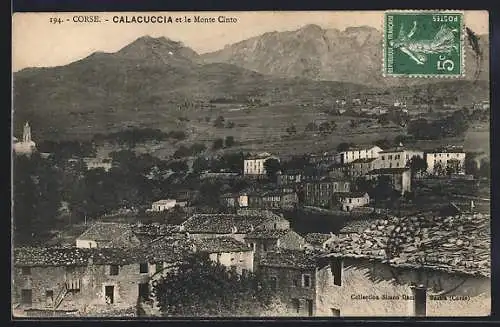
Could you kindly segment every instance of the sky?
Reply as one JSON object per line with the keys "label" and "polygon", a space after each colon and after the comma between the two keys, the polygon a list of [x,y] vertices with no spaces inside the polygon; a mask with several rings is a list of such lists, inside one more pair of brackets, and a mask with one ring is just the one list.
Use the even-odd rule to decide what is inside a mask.
{"label": "sky", "polygon": [[[370,26],[382,30],[384,11],[326,11],[302,12],[197,12],[104,13],[13,13],[12,36],[12,70],[16,71],[29,67],[49,67],[65,65],[88,56],[96,51],[115,52],[142,36],[148,35],[154,37],[164,36],[176,41],[180,41],[200,54],[218,50],[230,44],[269,32],[295,30],[307,24],[315,24],[325,28],[335,28],[341,30],[351,26]],[[237,18],[237,23],[208,23],[138,24],[121,24],[112,22],[112,16],[138,16],[150,15],[159,16],[171,16],[177,18],[198,16],[218,18],[218,16],[233,17]],[[488,11],[465,11],[464,17],[465,25],[478,34],[488,34]],[[83,14],[89,16],[99,16],[102,23],[72,23],[72,17]],[[58,24],[50,23],[50,18],[61,18],[64,23]]]}

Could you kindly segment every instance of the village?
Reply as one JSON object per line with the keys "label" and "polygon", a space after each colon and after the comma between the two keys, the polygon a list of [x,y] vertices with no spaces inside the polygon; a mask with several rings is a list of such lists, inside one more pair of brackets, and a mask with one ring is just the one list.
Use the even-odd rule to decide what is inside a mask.
{"label": "village", "polygon": [[[331,151],[283,159],[269,152],[249,153],[231,160],[221,160],[214,170],[208,164],[198,169],[193,187],[150,196],[156,200],[138,205],[120,205],[114,210],[103,209],[94,215],[87,209],[78,225],[70,224],[71,236],[60,233],[49,241],[17,245],[13,250],[13,315],[28,317],[77,316],[137,316],[139,306],[143,316],[161,316],[154,291],[159,279],[196,253],[203,254],[240,276],[257,272],[270,284],[279,306],[266,315],[277,316],[452,316],[459,309],[463,315],[489,314],[490,292],[490,245],[489,176],[485,172],[485,154],[469,153],[456,146],[442,146],[433,150],[423,150],[397,142],[390,144],[341,144]],[[13,147],[17,160],[34,160],[70,171],[80,164],[82,170],[99,180],[130,163],[130,158],[67,157],[54,159],[54,153],[38,152],[36,143],[32,140],[30,124],[25,123],[22,141],[15,139]],[[159,175],[154,169],[146,169],[150,175]],[[220,189],[224,182],[232,186]]]}

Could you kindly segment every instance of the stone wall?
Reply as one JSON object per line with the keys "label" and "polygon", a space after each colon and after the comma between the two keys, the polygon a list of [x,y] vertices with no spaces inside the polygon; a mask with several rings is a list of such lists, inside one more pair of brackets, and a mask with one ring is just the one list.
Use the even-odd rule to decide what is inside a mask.
{"label": "stone wall", "polygon": [[[106,307],[111,310],[135,306],[138,298],[138,284],[148,282],[149,274],[140,274],[138,264],[120,266],[118,276],[110,276],[110,265],[91,265],[84,267],[67,268],[62,266],[54,267],[31,267],[31,275],[23,275],[20,268],[14,268],[13,273],[13,286],[12,303],[21,302],[21,293],[23,289],[31,289],[32,295],[32,305],[23,306],[27,308],[44,309],[52,308],[52,303],[47,296],[47,291],[53,291],[52,299],[55,302],[66,281],[80,281],[80,290],[67,293],[58,309],[65,310],[77,309],[83,311],[87,308],[98,307]],[[105,286],[114,286],[114,303],[109,305],[105,302]]]}
{"label": "stone wall", "polygon": [[[443,273],[432,270],[425,271],[414,269],[391,268],[390,266],[378,262],[358,259],[343,259],[342,286],[334,285],[332,273],[329,264],[318,270],[316,289],[316,316],[332,316],[332,309],[339,309],[341,316],[414,316],[414,305],[412,284],[423,284],[428,288],[427,292],[426,311],[427,316],[480,316],[489,315],[491,299],[490,292],[490,279]],[[439,300],[430,297],[445,293],[446,299]]]}
{"label": "stone wall", "polygon": [[[269,282],[272,278],[276,278],[276,289],[275,294],[285,309],[284,315],[308,316],[307,300],[312,301],[313,305],[313,312],[316,310],[314,301],[315,297],[315,291],[314,287],[315,283],[315,269],[298,269],[283,267],[278,267],[260,266],[260,271]],[[310,276],[310,287],[303,287],[303,274]],[[297,313],[296,303],[297,299],[299,302],[299,309]]]}

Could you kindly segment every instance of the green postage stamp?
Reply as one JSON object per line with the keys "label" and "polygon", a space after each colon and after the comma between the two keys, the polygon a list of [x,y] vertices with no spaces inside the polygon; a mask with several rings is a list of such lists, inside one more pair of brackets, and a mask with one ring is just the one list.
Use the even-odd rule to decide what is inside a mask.
{"label": "green postage stamp", "polygon": [[464,76],[463,21],[463,14],[459,12],[443,11],[389,11],[385,13],[384,26],[384,76],[444,77]]}

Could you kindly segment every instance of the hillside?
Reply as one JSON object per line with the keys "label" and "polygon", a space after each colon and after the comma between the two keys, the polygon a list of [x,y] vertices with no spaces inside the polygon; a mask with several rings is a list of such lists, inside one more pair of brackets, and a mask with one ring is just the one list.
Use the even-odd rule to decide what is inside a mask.
{"label": "hillside", "polygon": [[[406,98],[410,100],[430,94],[436,97],[455,98],[458,105],[469,105],[473,102],[488,99],[488,83],[484,81],[445,81],[422,85],[406,85],[400,81],[396,87],[385,87],[382,80],[374,87],[346,82],[313,80],[314,74],[305,72],[303,77],[284,77],[275,71],[264,74],[229,63],[223,62],[208,63],[194,51],[178,42],[161,37],[156,39],[145,35],[115,53],[98,52],[65,66],[50,68],[28,68],[14,74],[14,134],[20,135],[25,120],[30,120],[36,140],[68,138],[86,138],[98,133],[106,133],[132,126],[158,128],[165,130],[197,128],[202,130],[210,127],[213,123],[195,124],[195,120],[218,116],[222,109],[214,107],[213,103],[221,100],[232,103],[223,110],[227,116],[229,111],[248,107],[251,112],[242,112],[240,125],[251,116],[259,129],[249,126],[252,136],[255,132],[264,133],[264,126],[274,133],[282,133],[283,124],[302,124],[301,116],[312,119],[322,111],[321,106],[330,106],[339,98],[359,97],[390,104],[396,99]],[[351,71],[346,71],[346,80],[372,81],[378,78],[375,72],[376,60],[369,61],[370,51],[366,50],[375,43],[377,30],[362,27],[348,29],[340,33],[351,37],[351,48],[358,44],[359,55],[366,56],[364,71],[358,72],[357,60],[346,53],[342,58]],[[309,26],[302,29],[294,46],[302,53],[317,43],[309,40],[308,36],[324,32],[316,26]],[[283,61],[290,60],[289,75],[295,74],[293,60],[283,55]],[[179,124],[179,118],[187,117],[192,120],[190,124]],[[215,133],[201,132],[208,141]],[[278,39],[283,38],[282,33],[268,33]],[[244,133],[239,129],[237,137],[244,141]],[[323,56],[319,62],[336,62]],[[328,74],[328,68],[319,68],[318,72]],[[279,123],[271,117],[278,117],[285,122]],[[282,51],[278,45],[276,53]],[[332,36],[336,31],[328,31]]]}
{"label": "hillside", "polygon": [[[225,62],[256,71],[284,77],[291,77],[300,76],[318,80],[328,80],[358,83],[373,86],[394,86],[419,84],[426,81],[382,77],[383,37],[381,32],[374,28],[365,26],[357,27],[350,27],[342,31],[335,29],[323,29],[316,25],[307,25],[295,31],[277,32],[271,32],[230,45],[218,51],[201,55],[206,62]],[[478,79],[489,80],[489,61],[488,54],[489,44],[488,35],[479,36],[479,44],[483,52],[484,58],[480,67],[480,73]],[[466,47],[466,80],[476,80],[476,73],[477,57],[467,42]]]}
{"label": "hillside", "polygon": [[34,121],[33,128],[39,138],[55,138],[67,135],[77,136],[102,132],[130,125],[147,127],[170,123],[178,116],[189,110],[208,110],[200,104],[218,98],[236,98],[244,102],[251,98],[256,98],[263,102],[283,102],[324,97],[333,97],[366,90],[363,86],[346,83],[312,81],[300,78],[287,79],[265,75],[226,63],[201,64],[196,53],[176,42],[163,38],[142,37],[115,53],[95,53],[79,61],[61,67],[25,69],[14,74],[14,122],[17,133],[24,120]]}

